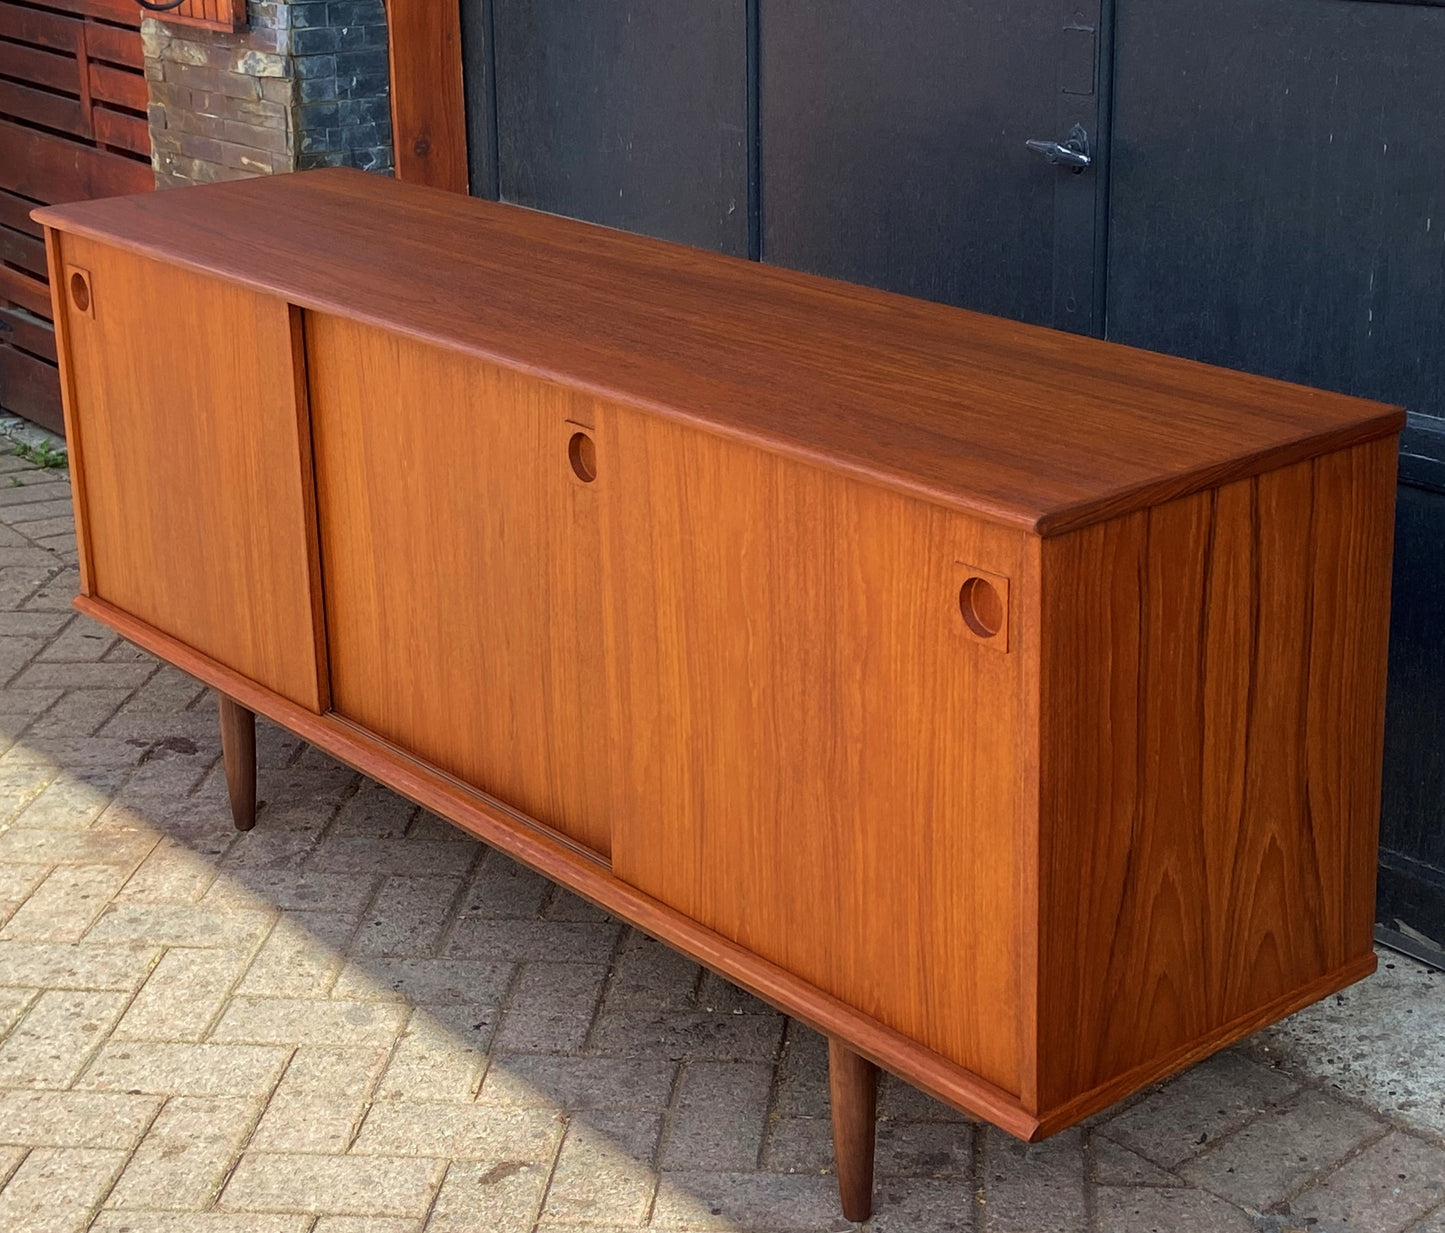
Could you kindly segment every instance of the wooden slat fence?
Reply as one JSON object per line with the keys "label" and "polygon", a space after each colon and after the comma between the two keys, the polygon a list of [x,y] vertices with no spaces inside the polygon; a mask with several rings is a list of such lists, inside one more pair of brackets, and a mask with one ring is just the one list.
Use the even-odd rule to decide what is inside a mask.
{"label": "wooden slat fence", "polygon": [[146,115],[147,95],[139,30],[141,11],[132,0],[0,0],[0,407],[60,432],[63,428],[42,232],[27,216],[35,205],[149,190],[154,186]]}

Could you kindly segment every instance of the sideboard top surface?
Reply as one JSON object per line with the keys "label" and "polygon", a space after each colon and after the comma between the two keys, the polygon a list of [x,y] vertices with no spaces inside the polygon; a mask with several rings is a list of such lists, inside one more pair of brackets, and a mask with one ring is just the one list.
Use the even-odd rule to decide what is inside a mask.
{"label": "sideboard top surface", "polygon": [[[339,168],[45,208],[34,214],[44,224],[220,276],[311,308],[362,320],[861,477],[990,520],[1048,536],[1400,430],[1404,413],[1394,408],[706,252],[561,218]],[[167,323],[157,321],[157,345],[166,345]]]}

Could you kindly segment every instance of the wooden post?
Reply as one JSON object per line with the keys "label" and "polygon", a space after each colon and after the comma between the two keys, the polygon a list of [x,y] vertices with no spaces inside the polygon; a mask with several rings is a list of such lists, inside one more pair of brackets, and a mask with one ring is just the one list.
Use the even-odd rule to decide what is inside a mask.
{"label": "wooden post", "polygon": [[867,1220],[872,1210],[877,1080],[877,1067],[836,1038],[829,1038],[829,1081],[836,1170],[843,1214],[848,1220],[859,1222]]}
{"label": "wooden post", "polygon": [[234,824],[237,830],[249,832],[255,825],[256,795],[255,714],[223,694],[218,694],[223,757]]}

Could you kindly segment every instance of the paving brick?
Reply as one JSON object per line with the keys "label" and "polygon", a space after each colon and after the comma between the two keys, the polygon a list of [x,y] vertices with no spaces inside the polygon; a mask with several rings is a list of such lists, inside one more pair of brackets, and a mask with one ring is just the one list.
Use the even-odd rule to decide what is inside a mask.
{"label": "paving brick", "polygon": [[401,839],[379,840],[362,837],[339,836],[325,839],[310,861],[311,868],[331,872],[374,873],[405,876],[432,877],[460,877],[466,873],[476,855],[469,846],[449,842]]}
{"label": "paving brick", "polygon": [[1100,1227],[1112,1233],[1206,1233],[1257,1233],[1257,1226],[1248,1215],[1221,1199],[1201,1190],[1154,1187],[1100,1187],[1097,1192],[1097,1205]]}
{"label": "paving brick", "polygon": [[93,662],[102,659],[108,651],[120,641],[119,636],[86,617],[77,615],[37,657],[43,661]]}
{"label": "paving brick", "polygon": [[0,931],[0,942],[15,940],[59,942],[78,941],[130,875],[126,867],[111,865],[77,865],[56,867],[31,894]]}
{"label": "paving brick", "polygon": [[224,948],[242,950],[258,944],[272,926],[273,913],[237,909],[220,911],[201,905],[193,905],[120,901],[112,904],[89,930],[86,940],[104,943],[146,941],[161,945]]}
{"label": "paving brick", "polygon": [[378,784],[368,781],[360,790],[344,803],[336,815],[331,835],[355,838],[400,838],[405,834],[410,823],[419,811],[419,807]]}
{"label": "paving brick", "polygon": [[[881,1121],[877,1127],[875,1148],[876,1156],[875,1168],[879,1177],[965,1177],[970,1171],[975,1129],[969,1122],[913,1122]],[[831,1126],[829,1122],[830,1161],[831,1165]]]}
{"label": "paving brick", "polygon": [[44,1147],[129,1149],[139,1141],[162,1104],[158,1097],[121,1094],[63,1091],[9,1091],[0,1093],[0,1144]]}
{"label": "paving brick", "polygon": [[0,988],[0,1039],[20,1020],[35,998],[39,996],[39,990],[16,988]]}
{"label": "paving brick", "polygon": [[1186,1180],[1238,1204],[1263,1210],[1282,1200],[1315,1173],[1330,1167],[1368,1139],[1383,1137],[1386,1126],[1350,1106],[1311,1090],[1259,1117],[1223,1143],[1189,1162],[1179,1171]]}
{"label": "paving brick", "polygon": [[305,1215],[205,1212],[117,1211],[102,1211],[90,1228],[89,1233],[307,1233],[312,1219]]}
{"label": "paving brick", "polygon": [[344,962],[343,950],[356,925],[350,915],[316,912],[285,912],[280,916],[237,988],[238,994],[256,997],[296,998],[321,998],[330,990]]}
{"label": "paving brick", "polygon": [[158,841],[154,834],[121,833],[92,830],[78,833],[46,828],[23,828],[17,826],[0,833],[0,862],[60,864],[81,864],[115,863],[133,868],[141,862]]}
{"label": "paving brick", "polygon": [[490,919],[467,917],[457,921],[445,947],[446,957],[515,962],[521,961],[598,964],[608,963],[620,929],[618,925],[611,923],[552,922],[511,919]]}
{"label": "paving brick", "polygon": [[56,1088],[68,1086],[84,1066],[126,1004],[126,995],[115,993],[48,990],[41,994],[0,1046],[0,1087]]}
{"label": "paving brick", "polygon": [[369,874],[350,875],[294,869],[233,868],[211,886],[204,901],[218,907],[273,907],[288,911],[324,914],[355,921],[373,895],[377,879]]}
{"label": "paving brick", "polygon": [[387,1003],[346,1003],[315,999],[271,998],[264,999],[236,996],[229,1003],[212,1033],[212,1040],[219,1042],[262,1044],[388,1045],[400,1034],[406,1018],[405,1008]]}
{"label": "paving brick", "polygon": [[125,1162],[125,1151],[76,1148],[41,1148],[30,1152],[0,1194],[0,1228],[28,1233],[77,1233],[88,1225],[94,1210]]}
{"label": "paving brick", "polygon": [[553,1158],[565,1127],[560,1115],[546,1110],[490,1107],[456,1102],[423,1103],[415,1101],[403,1103],[380,1101],[372,1105],[353,1148],[353,1154],[389,1156],[440,1156],[455,1159],[541,1162]]}
{"label": "paving brick", "polygon": [[481,1103],[525,1107],[561,1108],[571,1110],[613,1109],[618,1110],[662,1110],[668,1106],[679,1067],[674,1061],[647,1057],[619,1058],[494,1053],[478,1098]]}
{"label": "paving brick", "polygon": [[418,1226],[416,1220],[404,1218],[348,1216],[322,1216],[310,1233],[416,1233]]}
{"label": "paving brick", "polygon": [[653,1164],[661,1128],[661,1116],[613,1111],[587,1114],[573,1119],[557,1158],[543,1213],[545,1222],[639,1226],[646,1222],[657,1186],[657,1176]]}
{"label": "paving brick", "polygon": [[429,958],[372,958],[350,960],[343,968],[332,989],[332,996],[339,999],[404,1001],[416,1006],[472,1004],[498,1006],[509,986],[515,968],[511,963]]}
{"label": "paving brick", "polygon": [[121,689],[127,692],[139,688],[155,669],[148,663],[47,663],[35,662],[14,679],[17,686],[35,688],[90,689]]}
{"label": "paving brick", "polygon": [[118,899],[142,903],[194,904],[203,898],[217,880],[217,863],[233,841],[231,835],[220,833],[213,836],[200,836],[200,844],[164,839],[152,850],[135,870],[118,894]]}
{"label": "paving brick", "polygon": [[580,1050],[586,1039],[607,974],[606,966],[569,963],[529,963],[522,965],[495,1039],[495,1047],[513,1052],[571,1053]]}
{"label": "paving brick", "polygon": [[[827,1118],[830,1113],[828,1086],[828,1044],[823,1036],[791,1020],[787,1025],[785,1042],[774,1091],[774,1106],[777,1116]],[[879,1113],[885,1112],[888,1083],[886,1077],[880,1086]]]}
{"label": "paving brick", "polygon": [[683,1070],[677,1107],[662,1154],[662,1167],[676,1171],[699,1170],[738,1171],[756,1168],[760,1156],[774,1068],[768,1063],[704,1062],[690,1062]]}
{"label": "paving brick", "polygon": [[1260,1066],[1236,1052],[1224,1052],[1187,1071],[1104,1125],[1101,1133],[1170,1171],[1187,1159],[1203,1151],[1208,1142],[1243,1125],[1263,1109],[1292,1095],[1299,1085],[1281,1073]]}
{"label": "paving brick", "polygon": [[641,1014],[604,1012],[598,1019],[588,1050],[600,1055],[650,1055],[676,1059],[740,1061],[773,1061],[779,1048],[784,1022],[782,1016],[709,1015],[704,1013]]}
{"label": "paving brick", "polygon": [[247,1153],[242,1157],[222,1195],[221,1209],[256,1211],[299,1210],[325,1214],[376,1216],[420,1216],[427,1211],[445,1168],[443,1161],[420,1158],[337,1156],[293,1154]]}
{"label": "paving brick", "polygon": [[200,1041],[222,1009],[247,957],[244,953],[216,949],[172,948],[166,952],[112,1033],[112,1040],[145,1040]]}
{"label": "paving brick", "polygon": [[1136,1153],[1100,1135],[1091,1138],[1096,1182],[1101,1185],[1114,1186],[1158,1186],[1182,1188],[1184,1184],[1179,1176],[1161,1169]]}
{"label": "paving brick", "polygon": [[695,1172],[663,1175],[653,1211],[653,1227],[684,1230],[726,1230],[732,1233],[739,1227],[750,1230],[826,1230],[832,1233],[851,1227],[840,1220],[835,1179],[828,1177],[777,1174]]}
{"label": "paving brick", "polygon": [[[79,829],[88,828],[103,812],[116,792],[132,772],[128,768],[98,768],[86,777],[63,773],[42,790],[18,816],[17,823],[21,827]],[[68,725],[74,721],[65,716],[62,721]]]}
{"label": "paving brick", "polygon": [[1064,1132],[1040,1144],[1025,1145],[990,1126],[984,1133],[984,1183],[986,1195],[985,1226],[991,1233],[1030,1233],[1044,1227],[1055,1233],[1083,1233],[1087,1226],[1083,1137],[1078,1129]]}
{"label": "paving brick", "polygon": [[275,1087],[292,1051],[286,1047],[212,1044],[115,1042],[104,1045],[84,1075],[75,1084],[82,1089],[202,1096],[265,1096]]}
{"label": "paving brick", "polygon": [[136,1150],[106,1202],[109,1207],[151,1210],[201,1210],[214,1200],[260,1112],[260,1102],[254,1099],[173,1097],[166,1104]]}
{"label": "paving brick", "polygon": [[702,971],[698,965],[641,933],[630,929],[615,967],[607,996],[607,1006],[610,1011],[638,1010],[652,1012],[665,1009],[691,1008]]}
{"label": "paving brick", "polygon": [[362,956],[430,954],[439,942],[450,918],[453,902],[461,887],[461,878],[403,877],[392,876],[386,879],[368,916],[361,924],[353,945],[353,952]]}
{"label": "paving brick", "polygon": [[[550,1164],[531,1164],[511,1160],[491,1162],[454,1162],[449,1168],[426,1226],[426,1233],[527,1233],[531,1233],[548,1179]],[[602,1229],[587,1233],[606,1233]]]}
{"label": "paving brick", "polygon": [[105,946],[86,943],[76,945],[49,943],[8,942],[0,946],[0,986],[105,991],[131,991],[141,985],[161,953],[158,947],[142,945]]}
{"label": "paving brick", "polygon": [[1391,1233],[1420,1218],[1445,1200],[1445,1150],[1394,1131],[1301,1193],[1291,1204],[1291,1218],[1299,1222],[1312,1221],[1327,1229],[1342,1225],[1349,1233]]}
{"label": "paving brick", "polygon": [[[898,1178],[885,1180],[877,1189],[875,1195],[875,1215],[867,1227],[870,1233],[971,1233],[976,1227],[974,1217],[974,1196],[969,1187],[953,1182]],[[1118,1233],[1110,1226],[1101,1226],[1101,1233]],[[856,1227],[840,1220],[839,1229],[850,1229]],[[1036,1233],[1054,1233],[1048,1229],[1039,1229]],[[1169,1233],[1186,1233],[1182,1228]]]}
{"label": "paving brick", "polygon": [[252,1149],[265,1151],[341,1153],[349,1148],[366,1108],[366,1100],[387,1062],[387,1051],[380,1049],[304,1046],[296,1051],[251,1141]]}
{"label": "paving brick", "polygon": [[[494,1025],[494,1013],[486,1008],[435,1007],[428,1011],[416,1011],[394,1051],[378,1091],[379,1098],[388,1100],[469,1101],[475,1096],[486,1066],[486,1051]],[[459,1023],[446,1012],[458,1009],[466,1012],[464,1021]]]}

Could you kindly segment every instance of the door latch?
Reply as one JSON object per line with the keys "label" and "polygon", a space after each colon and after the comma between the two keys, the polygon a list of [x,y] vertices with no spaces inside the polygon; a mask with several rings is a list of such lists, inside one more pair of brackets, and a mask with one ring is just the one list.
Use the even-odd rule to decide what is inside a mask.
{"label": "door latch", "polygon": [[1091,165],[1093,161],[1087,132],[1081,124],[1075,124],[1064,142],[1037,140],[1029,140],[1025,143],[1029,149],[1042,157],[1052,165],[1069,167],[1077,174]]}

